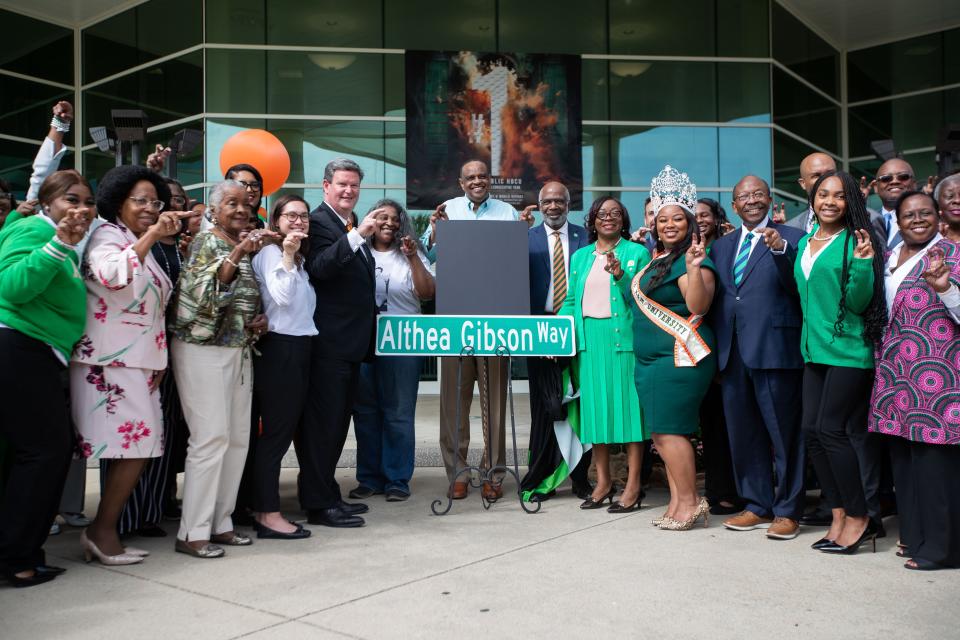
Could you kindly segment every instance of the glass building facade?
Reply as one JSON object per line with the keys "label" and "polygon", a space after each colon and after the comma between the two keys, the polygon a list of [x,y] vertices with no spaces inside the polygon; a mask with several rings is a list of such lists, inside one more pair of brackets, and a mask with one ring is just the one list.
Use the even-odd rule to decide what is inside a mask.
{"label": "glass building facade", "polygon": [[293,166],[285,189],[318,204],[324,163],[341,154],[358,160],[366,173],[359,210],[385,196],[405,202],[405,138],[404,51],[413,49],[550,52],[582,56],[584,202],[607,192],[621,197],[632,210],[639,211],[653,175],[667,162],[688,171],[703,195],[717,198],[728,208],[732,186],[747,172],[766,178],[792,214],[806,207],[796,180],[801,157],[815,150],[827,152],[855,173],[872,173],[878,165],[868,146],[871,140],[893,138],[922,178],[934,170],[933,144],[941,123],[960,121],[960,28],[866,49],[839,52],[774,0],[691,0],[679,4],[647,0],[462,0],[458,3],[432,0],[150,0],[89,25],[72,29],[1,10],[8,38],[0,59],[0,175],[22,193],[53,102],[69,98],[77,107],[77,124],[67,140],[74,150],[63,163],[95,179],[113,165],[113,155],[99,151],[88,133],[89,126],[109,124],[111,108],[144,108],[150,119],[147,147],[168,142],[174,132],[187,127],[205,130],[204,144],[179,163],[179,178],[197,198],[220,177],[218,153],[225,140],[244,128],[264,128],[278,135],[290,153]]}

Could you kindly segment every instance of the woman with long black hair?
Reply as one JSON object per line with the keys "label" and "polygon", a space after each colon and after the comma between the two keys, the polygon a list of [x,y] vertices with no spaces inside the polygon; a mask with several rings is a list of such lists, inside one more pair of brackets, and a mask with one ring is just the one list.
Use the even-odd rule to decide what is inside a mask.
{"label": "woman with long black hair", "polygon": [[[857,181],[846,172],[830,171],[821,176],[810,192],[810,205],[818,221],[811,232],[800,241],[794,271],[804,315],[800,346],[804,359],[802,426],[809,456],[815,468],[825,498],[832,511],[833,521],[826,536],[811,546],[824,552],[853,554],[864,541],[875,540],[880,525],[868,517],[867,498],[861,471],[877,466],[859,457],[853,441],[867,437],[867,415],[874,374],[874,349],[883,332],[887,318],[884,289],[883,256],[874,248],[885,246],[875,235]],[[861,447],[866,456],[871,454],[871,447]]]}

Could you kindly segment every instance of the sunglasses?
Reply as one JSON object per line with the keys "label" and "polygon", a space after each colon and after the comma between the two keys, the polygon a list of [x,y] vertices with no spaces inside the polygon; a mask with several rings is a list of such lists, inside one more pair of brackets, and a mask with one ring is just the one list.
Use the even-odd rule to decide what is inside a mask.
{"label": "sunglasses", "polygon": [[902,172],[894,174],[885,174],[877,177],[876,180],[883,184],[888,184],[896,179],[900,182],[906,182],[913,179],[913,175],[907,172]]}

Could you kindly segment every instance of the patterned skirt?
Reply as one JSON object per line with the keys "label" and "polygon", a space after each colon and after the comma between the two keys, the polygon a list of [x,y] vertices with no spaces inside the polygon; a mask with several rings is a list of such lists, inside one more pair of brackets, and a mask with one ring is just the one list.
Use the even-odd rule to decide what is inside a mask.
{"label": "patterned skirt", "polygon": [[154,371],[130,367],[104,367],[70,362],[71,411],[85,457],[99,458],[157,458],[163,453],[163,424],[159,389],[149,391]]}

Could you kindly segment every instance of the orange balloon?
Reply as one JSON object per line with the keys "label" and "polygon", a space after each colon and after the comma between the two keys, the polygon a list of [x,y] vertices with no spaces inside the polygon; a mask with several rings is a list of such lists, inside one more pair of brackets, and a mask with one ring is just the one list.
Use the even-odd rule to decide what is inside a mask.
{"label": "orange balloon", "polygon": [[286,182],[290,172],[290,157],[282,142],[270,132],[258,129],[252,129],[236,133],[227,140],[221,150],[220,157],[220,170],[225,174],[230,167],[237,164],[251,164],[261,173],[263,180],[263,195],[269,195],[275,192]]}

